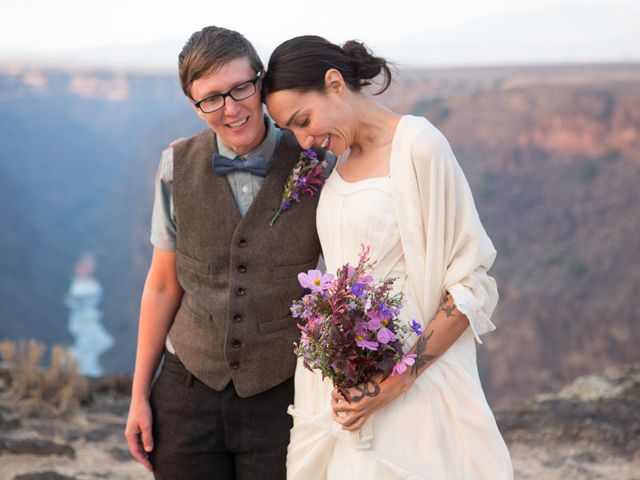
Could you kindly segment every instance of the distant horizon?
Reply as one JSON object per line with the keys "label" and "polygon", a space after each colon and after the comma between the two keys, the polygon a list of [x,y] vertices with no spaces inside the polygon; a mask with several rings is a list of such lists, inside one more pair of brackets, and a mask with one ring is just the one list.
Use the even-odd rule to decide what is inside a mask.
{"label": "distant horizon", "polygon": [[339,45],[350,39],[362,40],[375,53],[402,67],[411,69],[473,67],[504,65],[635,63],[640,61],[640,2],[632,0],[489,0],[479,3],[474,0],[459,0],[449,3],[420,0],[400,0],[392,6],[380,0],[357,1],[325,0],[316,6],[295,0],[283,0],[276,6],[253,0],[245,0],[242,11],[238,12],[230,4],[216,5],[206,0],[185,0],[179,5],[169,0],[118,0],[91,2],[80,0],[60,0],[54,3],[41,0],[23,0],[5,5],[0,22],[0,62],[36,65],[61,65],[65,68],[94,69],[100,68],[168,72],[176,71],[178,54],[191,34],[212,22],[240,32],[252,42],[265,64],[276,46],[286,39],[303,34],[318,34]]}
{"label": "distant horizon", "polygon": [[[133,65],[85,64],[71,61],[63,62],[44,60],[18,60],[3,58],[0,53],[0,74],[9,73],[13,70],[24,72],[65,73],[98,73],[144,75],[177,75],[177,68]],[[427,65],[398,65],[398,71],[420,71],[424,70],[445,71],[478,70],[525,69],[547,68],[596,67],[640,67],[640,57],[639,59],[590,61],[583,60],[567,61],[544,61],[489,63],[446,64],[442,65],[435,64]]]}

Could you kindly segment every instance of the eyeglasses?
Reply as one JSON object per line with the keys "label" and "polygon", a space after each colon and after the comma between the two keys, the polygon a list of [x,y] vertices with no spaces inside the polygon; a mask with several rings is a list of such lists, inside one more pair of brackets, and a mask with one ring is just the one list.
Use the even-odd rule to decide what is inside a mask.
{"label": "eyeglasses", "polygon": [[261,79],[261,72],[258,72],[254,79],[241,83],[224,93],[216,94],[201,100],[193,103],[195,107],[200,109],[204,113],[212,113],[223,108],[225,105],[226,97],[230,96],[234,101],[240,101],[248,98],[255,94],[257,89],[256,84]]}

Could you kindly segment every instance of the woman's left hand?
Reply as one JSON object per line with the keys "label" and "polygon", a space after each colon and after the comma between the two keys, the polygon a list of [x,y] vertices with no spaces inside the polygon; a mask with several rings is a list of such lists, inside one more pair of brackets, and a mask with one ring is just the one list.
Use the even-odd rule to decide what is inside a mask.
{"label": "woman's left hand", "polygon": [[335,421],[342,425],[344,430],[358,430],[372,414],[385,406],[397,397],[408,390],[415,378],[409,369],[402,374],[389,377],[383,381],[379,381],[383,378],[379,376],[348,390],[351,401],[347,401],[337,388],[332,391],[331,407],[333,411],[332,415]]}

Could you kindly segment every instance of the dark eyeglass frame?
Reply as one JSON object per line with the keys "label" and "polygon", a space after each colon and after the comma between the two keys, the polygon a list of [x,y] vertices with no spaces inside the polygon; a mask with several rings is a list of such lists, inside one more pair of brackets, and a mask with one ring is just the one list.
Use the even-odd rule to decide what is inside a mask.
{"label": "dark eyeglass frame", "polygon": [[[226,92],[213,95],[205,98],[198,101],[192,101],[193,105],[201,111],[206,114],[215,112],[225,107],[227,97],[231,97],[235,101],[241,101],[251,97],[256,93],[258,89],[256,84],[260,80],[262,76],[262,72],[257,72],[255,78],[238,84]],[[238,88],[249,84],[253,84],[254,90],[251,94],[245,97],[239,98],[235,97],[232,92]],[[206,111],[202,108],[202,103],[209,101],[220,96],[222,99],[222,105],[217,108],[212,110]]]}

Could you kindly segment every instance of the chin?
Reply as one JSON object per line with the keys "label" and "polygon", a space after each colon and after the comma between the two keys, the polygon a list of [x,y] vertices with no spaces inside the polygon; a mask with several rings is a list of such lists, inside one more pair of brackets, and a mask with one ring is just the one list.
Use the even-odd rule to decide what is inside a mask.
{"label": "chin", "polygon": [[338,156],[342,155],[346,150],[346,148],[342,146],[335,146],[329,145],[329,147],[328,151],[329,151],[335,155]]}

